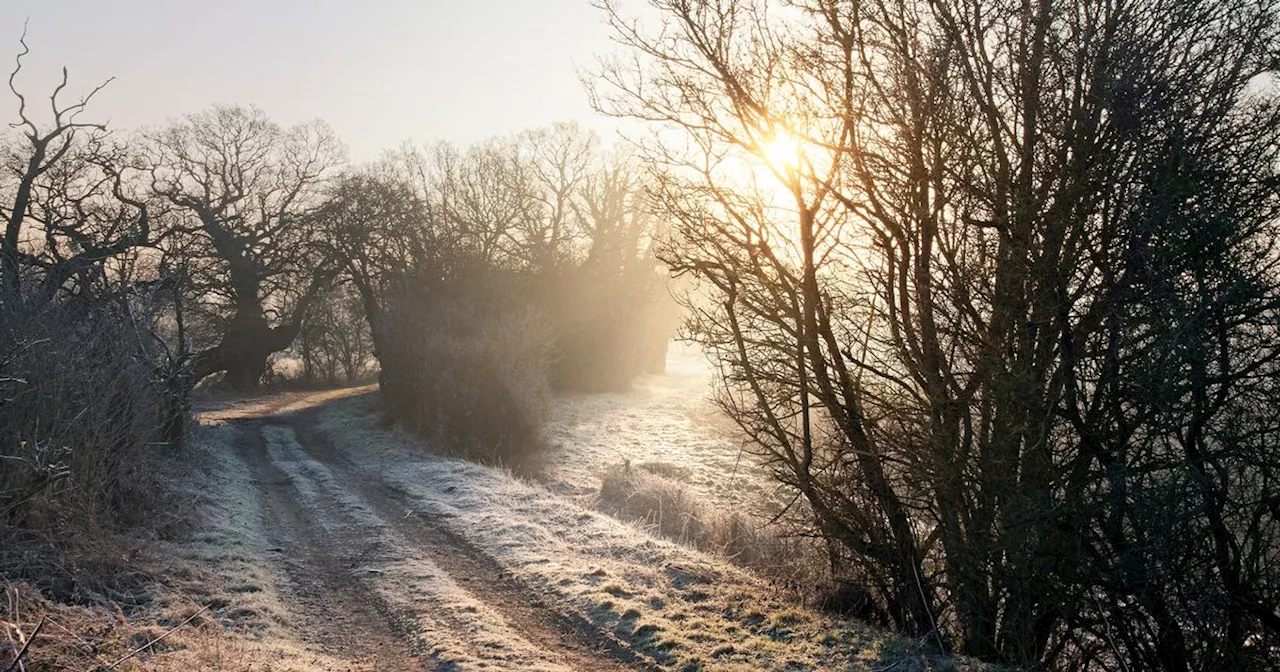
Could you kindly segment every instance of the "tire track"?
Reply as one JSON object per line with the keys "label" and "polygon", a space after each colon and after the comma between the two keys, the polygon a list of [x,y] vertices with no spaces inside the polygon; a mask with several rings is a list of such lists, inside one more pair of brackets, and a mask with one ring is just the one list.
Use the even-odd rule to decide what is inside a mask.
{"label": "tire track", "polygon": [[555,607],[553,598],[519,582],[506,573],[498,563],[438,523],[416,512],[399,489],[371,476],[335,447],[324,434],[315,429],[317,415],[324,409],[314,408],[269,418],[269,422],[292,430],[298,443],[308,456],[329,468],[339,483],[354,490],[378,517],[469,592],[500,614],[510,627],[530,642],[534,642],[564,666],[585,672],[657,669],[653,663],[610,634],[602,632],[583,617]]}
{"label": "tire track", "polygon": [[235,447],[239,456],[250,468],[266,520],[266,535],[272,545],[269,561],[280,569],[290,589],[281,596],[293,614],[301,636],[327,654],[349,662],[352,670],[398,670],[421,669],[421,664],[405,643],[406,625],[402,614],[396,613],[364,583],[353,578],[351,569],[361,558],[377,551],[376,545],[360,539],[338,526],[322,526],[321,521],[335,518],[335,502],[321,497],[305,508],[299,500],[300,495],[288,475],[272,462],[259,422],[240,422]]}
{"label": "tire track", "polygon": [[348,662],[351,670],[478,669],[615,671],[654,668],[647,660],[610,635],[599,631],[583,618],[554,608],[554,598],[535,593],[506,574],[497,563],[440,525],[412,512],[401,492],[367,474],[313,428],[318,408],[297,412],[237,420],[236,452],[250,469],[263,512],[266,534],[272,549],[264,559],[286,579],[281,593],[300,637],[328,655]]}

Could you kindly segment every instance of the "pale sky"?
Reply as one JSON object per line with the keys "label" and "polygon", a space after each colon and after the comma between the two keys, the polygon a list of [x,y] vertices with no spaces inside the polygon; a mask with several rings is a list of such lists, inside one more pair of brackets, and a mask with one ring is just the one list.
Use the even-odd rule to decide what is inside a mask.
{"label": "pale sky", "polygon": [[[328,122],[349,146],[352,160],[365,160],[408,139],[417,142],[444,139],[462,144],[564,120],[578,120],[610,139],[614,123],[592,112],[575,70],[593,67],[596,55],[613,51],[606,25],[587,0],[137,0],[0,0],[0,60],[8,73],[26,19],[31,52],[18,86],[30,97],[46,98],[64,64],[70,71],[69,93],[80,95],[110,76],[117,79],[94,100],[85,120],[107,120],[118,130],[153,124],[218,103],[255,104],[283,124],[318,117]],[[1,119],[16,119],[16,104],[5,90]]]}

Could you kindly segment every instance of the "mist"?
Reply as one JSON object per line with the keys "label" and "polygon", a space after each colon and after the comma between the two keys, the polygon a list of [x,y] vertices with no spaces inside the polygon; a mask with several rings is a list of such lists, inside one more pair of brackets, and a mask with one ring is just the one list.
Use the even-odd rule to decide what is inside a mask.
{"label": "mist", "polygon": [[490,3],[230,3],[210,7],[132,0],[111,5],[14,2],[0,9],[0,36],[10,35],[0,183],[0,671],[52,669],[827,670],[1269,670],[1280,666],[1280,488],[1277,331],[1280,303],[1280,102],[1276,69],[1280,3],[1203,0],[1119,2],[615,0]]}

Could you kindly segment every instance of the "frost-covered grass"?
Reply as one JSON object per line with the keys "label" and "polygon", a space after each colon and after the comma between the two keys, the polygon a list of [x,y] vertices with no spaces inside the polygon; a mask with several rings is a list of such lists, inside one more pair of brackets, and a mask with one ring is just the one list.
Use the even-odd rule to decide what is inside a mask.
{"label": "frost-covered grass", "polygon": [[[417,513],[438,522],[492,558],[524,584],[549,596],[562,609],[574,612],[669,669],[766,670],[827,669],[871,670],[891,663],[909,669],[923,659],[899,638],[854,622],[839,620],[795,605],[768,584],[725,562],[681,545],[649,536],[636,526],[623,523],[549,490],[495,469],[430,453],[421,441],[377,426],[371,399],[338,401],[326,410],[318,428],[374,477],[397,487]],[[955,668],[955,661],[938,661]]]}
{"label": "frost-covered grass", "polygon": [[823,604],[833,593],[825,549],[812,536],[795,533],[806,526],[802,506],[793,506],[782,516],[777,515],[791,502],[742,443],[739,429],[709,399],[712,389],[712,366],[696,346],[676,345],[668,357],[667,374],[638,376],[631,391],[596,395],[574,395],[558,398],[548,425],[551,447],[539,478],[557,492],[578,495],[608,514],[643,525],[649,532],[716,554],[787,588],[794,598]]}
{"label": "frost-covered grass", "polygon": [[630,394],[577,396],[559,400],[551,432],[560,439],[546,463],[546,485],[519,479],[508,472],[437,454],[426,441],[380,425],[377,400],[369,388],[304,395],[285,395],[205,408],[200,446],[208,461],[205,503],[212,513],[200,536],[175,546],[175,587],[192,594],[198,603],[215,602],[221,623],[191,631],[186,660],[199,651],[233,651],[237,660],[262,661],[268,651],[276,652],[264,669],[343,669],[343,664],[301,643],[302,615],[288,607],[292,586],[263,560],[271,551],[251,471],[230,447],[239,428],[229,421],[313,409],[304,419],[350,461],[340,468],[317,460],[288,426],[262,426],[265,454],[288,481],[292,494],[313,515],[309,523],[339,544],[352,537],[378,551],[351,564],[349,580],[369,587],[368,595],[402,616],[400,636],[447,669],[556,670],[563,666],[513,623],[432,561],[430,551],[400,534],[409,532],[364,498],[348,470],[359,469],[376,488],[391,486],[406,513],[443,527],[498,564],[538,601],[587,623],[666,670],[884,670],[965,669],[963,662],[923,655],[914,643],[854,621],[841,620],[797,605],[787,594],[721,558],[649,534],[644,525],[622,522],[595,509],[595,494],[607,472],[626,461],[676,464],[668,475],[706,510],[742,511],[768,501],[769,482],[751,466],[706,402],[706,367],[687,351],[674,359],[671,375],[644,377]]}
{"label": "frost-covered grass", "polygon": [[[377,551],[350,566],[350,580],[367,582],[378,596],[412,624],[408,629],[417,647],[444,669],[520,670],[524,672],[562,672],[565,668],[549,658],[542,649],[515,632],[501,615],[468,591],[390,527],[352,485],[335,476],[326,465],[312,458],[299,444],[292,429],[270,425],[262,429],[272,463],[284,472],[307,508],[315,511],[315,520],[335,541],[356,536],[363,547]],[[338,512],[320,511],[328,499],[337,506]]]}
{"label": "frost-covered grass", "polygon": [[716,502],[699,498],[686,484],[686,470],[671,464],[642,462],[613,468],[604,476],[594,507],[619,519],[642,525],[646,531],[719,556],[795,593],[797,599],[819,600],[829,594],[827,560],[821,542],[811,537],[785,533],[780,525],[769,526],[768,520],[740,509],[719,507]]}
{"label": "frost-covered grass", "polygon": [[736,436],[727,418],[709,401],[711,374],[709,363],[696,347],[678,346],[672,349],[665,375],[639,375],[628,392],[563,395],[555,398],[547,428],[549,448],[543,460],[543,479],[557,492],[582,495],[594,494],[609,471],[626,463],[670,463],[685,471],[683,482],[699,499],[722,509],[738,509],[772,514],[781,503],[768,479]]}

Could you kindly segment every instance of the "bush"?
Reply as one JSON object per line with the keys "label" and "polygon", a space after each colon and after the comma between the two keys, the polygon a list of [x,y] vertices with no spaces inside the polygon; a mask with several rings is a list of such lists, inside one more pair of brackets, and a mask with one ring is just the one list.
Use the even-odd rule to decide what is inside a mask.
{"label": "bush", "polygon": [[599,507],[612,515],[628,520],[643,522],[659,535],[702,549],[711,545],[713,524],[707,511],[679,480],[684,479],[684,473],[677,466],[664,463],[641,463],[633,467],[629,463],[610,470],[603,479],[599,495]]}
{"label": "bush", "polygon": [[139,339],[127,317],[110,305],[70,299],[37,311],[0,307],[0,568],[9,579],[26,574],[54,581],[58,575],[76,574],[81,563],[124,561],[110,553],[76,553],[108,540],[112,534],[144,524],[154,527],[164,502],[152,462],[155,452],[165,449],[165,406],[161,388],[152,381],[152,368],[142,355]]}
{"label": "bush", "polygon": [[448,452],[472,459],[516,467],[528,466],[543,445],[540,433],[546,419],[550,390],[548,372],[553,347],[550,332],[542,315],[527,307],[495,305],[473,300],[472,295],[426,296],[414,292],[395,300],[384,318],[387,339],[380,353],[382,365],[381,384],[388,411],[407,428],[432,439]]}

